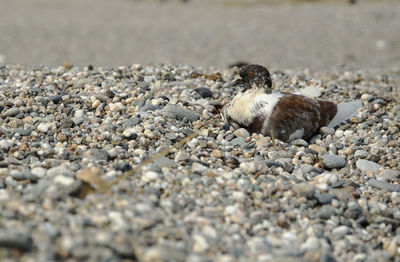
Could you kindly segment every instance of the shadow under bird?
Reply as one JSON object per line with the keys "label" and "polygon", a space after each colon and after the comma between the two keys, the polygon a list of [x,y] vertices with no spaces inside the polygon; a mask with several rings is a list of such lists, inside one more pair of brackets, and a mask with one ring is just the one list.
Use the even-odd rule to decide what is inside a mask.
{"label": "shadow under bird", "polygon": [[235,128],[245,128],[251,133],[259,133],[277,138],[285,142],[300,138],[308,140],[318,133],[320,128],[326,126],[331,127],[335,127],[354,115],[362,105],[361,100],[356,100],[339,104],[338,105],[332,102],[307,97],[302,95],[286,92],[272,92],[272,83],[269,71],[264,67],[260,65],[249,65],[241,68],[239,74],[241,78],[237,80],[232,84],[239,87],[241,91],[224,107],[223,112],[224,118]]}

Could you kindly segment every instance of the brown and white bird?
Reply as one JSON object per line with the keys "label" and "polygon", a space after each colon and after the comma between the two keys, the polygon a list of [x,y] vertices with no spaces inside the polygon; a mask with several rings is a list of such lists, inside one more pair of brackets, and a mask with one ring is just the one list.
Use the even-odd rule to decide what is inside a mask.
{"label": "brown and white bird", "polygon": [[249,65],[241,68],[239,74],[241,79],[236,80],[233,84],[241,89],[231,102],[225,105],[223,112],[225,119],[235,128],[244,128],[253,133],[260,133],[277,138],[285,142],[300,138],[307,140],[311,138],[318,133],[320,128],[324,126],[334,127],[345,121],[356,113],[358,109],[362,106],[362,102],[359,100],[352,101],[336,105],[335,103],[311,98],[297,94],[285,92],[272,92],[272,83],[269,71],[264,67],[260,65]]}

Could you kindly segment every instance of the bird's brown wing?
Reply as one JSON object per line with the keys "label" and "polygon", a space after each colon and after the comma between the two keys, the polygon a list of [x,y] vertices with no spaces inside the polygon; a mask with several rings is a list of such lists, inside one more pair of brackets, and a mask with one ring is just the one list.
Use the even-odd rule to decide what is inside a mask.
{"label": "bird's brown wing", "polygon": [[270,118],[267,133],[273,131],[275,137],[283,141],[287,141],[290,140],[290,136],[295,133],[300,135],[304,139],[308,139],[315,135],[321,127],[327,125],[337,112],[337,105],[331,102],[314,99],[299,95],[288,93],[284,93],[275,107],[273,112]]}

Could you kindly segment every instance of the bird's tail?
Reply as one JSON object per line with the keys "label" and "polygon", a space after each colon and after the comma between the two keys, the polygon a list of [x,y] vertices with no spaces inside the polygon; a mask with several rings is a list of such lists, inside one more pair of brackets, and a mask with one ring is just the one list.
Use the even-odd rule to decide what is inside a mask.
{"label": "bird's tail", "polygon": [[328,125],[328,127],[335,127],[341,123],[345,121],[357,113],[357,111],[362,105],[362,101],[360,100],[356,100],[348,102],[339,104],[338,104],[337,108],[337,112],[333,119],[332,120]]}

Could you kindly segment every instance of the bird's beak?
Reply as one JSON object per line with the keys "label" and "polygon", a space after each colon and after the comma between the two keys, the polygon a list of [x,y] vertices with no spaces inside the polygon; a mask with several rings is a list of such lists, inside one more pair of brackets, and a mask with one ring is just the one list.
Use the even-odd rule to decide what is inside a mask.
{"label": "bird's beak", "polygon": [[243,84],[243,80],[240,78],[236,80],[232,83],[232,86],[237,86]]}

